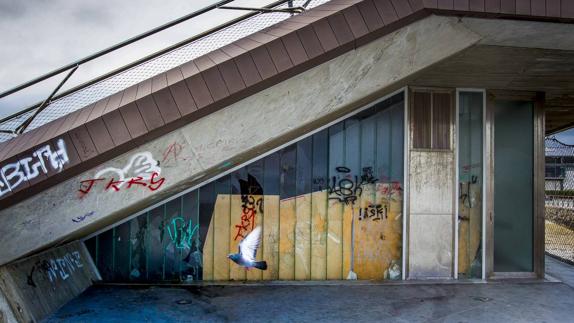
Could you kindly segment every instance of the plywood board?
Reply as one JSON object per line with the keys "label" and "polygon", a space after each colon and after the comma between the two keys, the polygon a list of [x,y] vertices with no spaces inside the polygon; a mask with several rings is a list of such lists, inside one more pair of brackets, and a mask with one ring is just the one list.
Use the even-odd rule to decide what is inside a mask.
{"label": "plywood board", "polygon": [[230,260],[226,257],[229,253],[230,239],[230,216],[231,196],[226,194],[219,194],[217,198],[217,202],[214,209],[214,214],[212,222],[214,227],[213,232],[214,232],[213,243],[214,247],[213,254],[213,277],[215,281],[229,280],[230,276]]}
{"label": "plywood board", "polygon": [[311,227],[311,280],[325,280],[327,277],[327,205],[327,191],[320,191],[318,192],[313,192],[311,196],[312,202]]}
{"label": "plywood board", "polygon": [[[263,196],[259,195],[249,195],[248,198],[249,198],[247,207],[253,209],[253,211],[247,211],[250,212],[254,212],[254,228],[258,226],[262,226],[264,222],[264,201]],[[258,269],[251,269],[246,272],[246,279],[253,281],[262,280],[262,271]],[[264,247],[265,241],[263,238],[256,255],[257,262],[263,260],[262,251]],[[251,205],[252,201],[255,204]]]}
{"label": "plywood board", "polygon": [[295,280],[309,280],[311,276],[311,213],[312,211],[311,206],[312,200],[310,193],[296,197],[296,216],[295,239]]}
{"label": "plywood board", "polygon": [[[231,195],[230,212],[229,242],[229,253],[237,253],[239,244],[242,238],[238,233],[245,235],[250,231],[251,226],[249,226],[248,232],[243,231],[239,232],[240,229],[236,226],[240,226],[242,222],[242,204],[241,195]],[[246,280],[246,269],[229,260],[230,267],[229,280],[242,281]]]}
{"label": "plywood board", "polygon": [[295,237],[296,215],[296,198],[289,198],[287,199],[281,200],[280,204],[279,231],[279,280],[293,280],[295,277]]}
{"label": "plywood board", "polygon": [[328,228],[327,241],[327,279],[334,280],[342,279],[343,263],[343,247],[342,243],[343,229],[343,205],[337,200],[330,199],[328,202],[327,223]]}
{"label": "plywood board", "polygon": [[262,280],[275,280],[279,279],[279,213],[280,207],[279,196],[275,195],[266,195],[264,198],[264,211],[265,217],[263,223],[263,236],[262,257],[267,263],[268,269],[262,273]]}

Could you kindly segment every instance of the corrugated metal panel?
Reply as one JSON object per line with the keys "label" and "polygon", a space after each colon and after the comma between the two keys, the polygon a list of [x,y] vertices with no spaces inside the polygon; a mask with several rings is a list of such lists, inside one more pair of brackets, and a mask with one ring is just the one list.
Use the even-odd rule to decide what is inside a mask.
{"label": "corrugated metal panel", "polygon": [[[404,102],[402,93],[328,128],[248,165],[227,176],[157,207],[86,241],[105,282],[180,282],[200,280],[274,280],[345,279],[351,270],[357,273],[359,279],[399,279],[401,270],[403,141],[404,132],[402,119]],[[263,237],[256,259],[267,261],[267,271],[252,270],[246,271],[226,258],[228,254],[237,252],[238,245],[257,225],[262,227]]]}

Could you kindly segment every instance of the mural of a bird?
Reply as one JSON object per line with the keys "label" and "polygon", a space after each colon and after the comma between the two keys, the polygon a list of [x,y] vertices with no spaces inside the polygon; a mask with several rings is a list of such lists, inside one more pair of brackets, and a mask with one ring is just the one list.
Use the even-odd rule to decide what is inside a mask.
{"label": "mural of a bird", "polygon": [[251,231],[239,244],[239,252],[234,254],[229,254],[227,257],[237,264],[246,268],[246,269],[255,268],[262,270],[267,270],[267,265],[266,261],[256,261],[256,253],[261,241],[261,236],[262,234],[261,227],[258,226]]}

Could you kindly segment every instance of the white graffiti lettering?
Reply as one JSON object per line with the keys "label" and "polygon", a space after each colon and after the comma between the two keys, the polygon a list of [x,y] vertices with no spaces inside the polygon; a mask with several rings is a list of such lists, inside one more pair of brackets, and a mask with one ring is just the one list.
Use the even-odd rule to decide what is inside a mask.
{"label": "white graffiti lettering", "polygon": [[50,259],[47,266],[46,265],[44,269],[51,283],[57,282],[59,276],[61,280],[66,280],[78,269],[83,267],[81,260],[81,254],[77,251],[69,253],[65,254],[62,258]]}
{"label": "white graffiti lettering", "polygon": [[[65,164],[69,163],[68,153],[63,139],[57,139],[55,152],[49,143],[41,147],[32,153],[32,157],[25,157],[13,163],[3,165],[0,169],[0,197],[11,191],[13,191],[24,182],[27,180],[31,180],[37,177],[41,174],[47,174],[52,170],[58,172],[62,171]],[[46,166],[49,165],[50,169]]]}
{"label": "white graffiti lettering", "polygon": [[108,167],[96,173],[95,178],[112,178],[118,182],[117,187],[120,187],[129,182],[137,179],[140,180],[148,180],[154,178],[154,173],[158,176],[161,172],[161,167],[159,167],[159,162],[153,156],[151,152],[140,152],[132,156],[125,167],[120,169],[121,168]]}

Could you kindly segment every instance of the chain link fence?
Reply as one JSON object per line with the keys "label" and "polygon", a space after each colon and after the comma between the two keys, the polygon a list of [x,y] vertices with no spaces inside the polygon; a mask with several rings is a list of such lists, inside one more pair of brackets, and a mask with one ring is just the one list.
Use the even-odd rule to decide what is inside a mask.
{"label": "chain link fence", "polygon": [[550,137],[545,140],[546,167],[545,172],[545,247],[546,253],[563,261],[574,264],[574,145],[568,145],[561,142],[554,137]]}
{"label": "chain link fence", "polygon": [[[249,18],[245,19],[219,31],[211,33],[190,43],[184,45],[155,58],[146,61],[125,71],[113,75],[108,78],[50,102],[48,106],[37,115],[25,131],[30,131],[60,117],[68,114],[129,87],[217,49],[282,21],[294,15],[295,13],[273,12],[271,13],[261,13]],[[7,133],[16,129],[36,111],[32,110],[25,113],[11,118],[0,123],[0,142],[6,141],[14,137]],[[330,0],[293,0],[274,7],[277,9],[291,7],[303,7],[309,10]]]}

